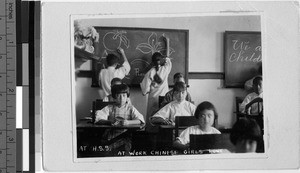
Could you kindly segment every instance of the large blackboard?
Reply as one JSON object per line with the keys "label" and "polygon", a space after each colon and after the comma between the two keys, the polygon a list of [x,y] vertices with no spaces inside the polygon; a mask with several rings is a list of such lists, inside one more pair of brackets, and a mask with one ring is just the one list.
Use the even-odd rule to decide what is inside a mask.
{"label": "large blackboard", "polygon": [[172,69],[168,79],[169,85],[173,85],[173,75],[178,72],[182,72],[187,80],[188,66],[188,30],[161,29],[151,28],[137,28],[115,27],[101,27],[95,26],[95,28],[99,34],[101,40],[93,46],[95,46],[95,54],[101,57],[101,60],[93,63],[97,74],[104,66],[105,62],[105,58],[108,53],[113,53],[117,54],[115,50],[119,47],[123,48],[131,66],[130,74],[124,78],[124,82],[132,86],[137,86],[142,80],[145,74],[152,67],[151,62],[151,57],[154,52],[158,51],[165,55],[166,53],[165,47],[166,49],[165,43],[162,36],[164,35],[170,38],[170,55],[172,63]]}
{"label": "large blackboard", "polygon": [[261,43],[261,32],[252,32],[230,31],[226,31],[224,37],[224,58],[225,58],[224,62],[225,68],[224,66],[225,74],[225,87],[243,87],[244,83],[249,79],[258,74],[258,70],[261,65],[262,61],[261,50],[262,50]]}

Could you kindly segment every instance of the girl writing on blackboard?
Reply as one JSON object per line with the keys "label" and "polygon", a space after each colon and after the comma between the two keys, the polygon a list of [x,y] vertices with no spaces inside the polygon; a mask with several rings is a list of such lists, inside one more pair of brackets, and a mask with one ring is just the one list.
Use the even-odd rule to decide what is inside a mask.
{"label": "girl writing on blackboard", "polygon": [[142,94],[144,95],[149,94],[148,97],[147,111],[146,120],[146,125],[147,125],[149,121],[149,117],[151,117],[159,108],[159,96],[165,96],[165,94],[169,91],[168,84],[168,77],[170,72],[172,68],[172,64],[169,58],[169,38],[163,36],[163,38],[166,43],[166,57],[165,57],[159,52],[155,52],[152,56],[152,60],[153,66],[145,75],[141,83],[140,84],[142,90]]}
{"label": "girl writing on blackboard", "polygon": [[120,46],[117,50],[117,52],[121,55],[124,60],[124,63],[118,69],[117,67],[119,63],[119,57],[114,54],[108,54],[106,58],[107,68],[101,70],[99,74],[99,80],[103,90],[105,94],[105,96],[107,96],[111,94],[111,82],[113,78],[118,78],[122,79],[127,75],[129,74],[131,68],[129,63],[126,57],[126,55],[124,51]]}

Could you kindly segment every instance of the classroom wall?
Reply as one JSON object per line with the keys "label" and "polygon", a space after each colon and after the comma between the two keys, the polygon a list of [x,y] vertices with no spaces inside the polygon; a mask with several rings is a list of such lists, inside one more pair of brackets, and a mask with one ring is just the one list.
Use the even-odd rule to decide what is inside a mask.
{"label": "classroom wall", "polygon": [[[177,29],[189,29],[189,72],[224,72],[223,63],[223,35],[224,31],[260,31],[261,26],[259,16],[251,16],[208,16],[161,18],[162,17],[157,18],[113,19],[95,19],[83,20],[82,24],[97,26],[112,26],[154,28]],[[235,100],[233,99],[237,96],[244,96],[247,94],[241,89],[233,89],[223,88],[223,80],[217,79],[190,79],[189,82],[190,87],[188,90],[191,94],[196,105],[205,100],[211,101],[216,107],[219,113],[219,126],[230,128],[234,121]],[[102,96],[102,91],[96,88],[91,88],[91,78],[78,78],[76,84],[77,109],[76,111],[77,119],[88,116],[92,101],[97,98]],[[132,102],[142,114],[146,115],[146,97],[142,96],[141,92],[139,88],[131,88],[131,96]],[[90,69],[90,62],[88,61],[82,65],[82,69]]]}

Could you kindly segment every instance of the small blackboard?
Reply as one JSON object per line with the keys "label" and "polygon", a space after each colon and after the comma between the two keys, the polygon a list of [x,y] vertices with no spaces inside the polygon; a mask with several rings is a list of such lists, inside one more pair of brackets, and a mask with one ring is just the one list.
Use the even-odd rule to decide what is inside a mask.
{"label": "small blackboard", "polygon": [[108,53],[112,53],[117,54],[116,49],[119,47],[123,48],[127,57],[131,67],[130,74],[125,77],[123,81],[132,86],[138,86],[147,72],[152,66],[151,61],[151,57],[154,52],[161,52],[164,56],[166,53],[165,47],[166,49],[165,43],[162,36],[164,35],[170,38],[170,55],[172,63],[172,69],[169,75],[168,82],[169,80],[169,85],[173,85],[173,75],[178,72],[184,73],[184,75],[187,82],[188,66],[188,30],[161,29],[153,28],[138,28],[116,27],[99,27],[95,26],[95,28],[99,34],[100,38],[99,43],[95,43],[95,55],[101,57],[101,59],[98,64],[96,69],[95,67],[97,75],[102,68],[104,68],[105,62],[105,58]]}
{"label": "small blackboard", "polygon": [[262,55],[261,53],[262,49],[261,44],[261,32],[252,32],[230,31],[226,31],[224,35],[224,57],[225,83],[225,87],[232,88],[242,88],[247,80],[257,75],[259,70],[258,70],[262,63]]}

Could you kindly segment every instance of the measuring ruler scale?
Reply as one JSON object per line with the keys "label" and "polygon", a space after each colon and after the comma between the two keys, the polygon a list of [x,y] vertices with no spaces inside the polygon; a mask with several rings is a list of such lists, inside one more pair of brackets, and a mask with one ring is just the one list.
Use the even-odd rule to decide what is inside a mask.
{"label": "measuring ruler scale", "polygon": [[16,152],[17,148],[16,127],[16,57],[17,52],[16,31],[16,5],[15,1],[11,0],[1,0],[0,3],[0,173],[13,173],[18,172],[16,169]]}
{"label": "measuring ruler scale", "polygon": [[16,13],[15,2],[7,0],[5,1],[1,1],[0,9],[1,7],[0,16],[0,57],[0,121],[0,169],[0,173],[17,172],[16,169],[16,54],[17,50],[16,45]]}
{"label": "measuring ruler scale", "polygon": [[34,172],[35,168],[35,147],[34,118],[35,114],[34,97],[34,67],[35,65],[34,60],[35,56],[34,43],[34,36],[35,28],[39,33],[39,29],[38,25],[33,25],[38,15],[39,17],[40,2],[13,0],[0,0],[0,173]]}

